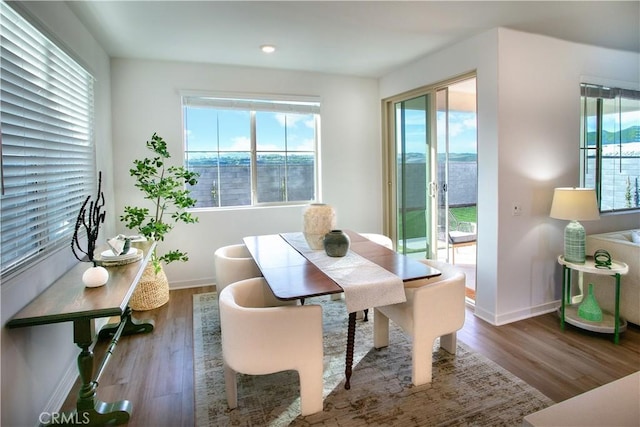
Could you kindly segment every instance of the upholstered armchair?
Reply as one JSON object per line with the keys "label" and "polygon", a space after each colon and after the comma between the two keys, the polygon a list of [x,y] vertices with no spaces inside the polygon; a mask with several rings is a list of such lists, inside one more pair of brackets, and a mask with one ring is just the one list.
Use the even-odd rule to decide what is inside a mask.
{"label": "upholstered armchair", "polygon": [[375,308],[374,321],[374,348],[379,349],[389,345],[389,318],[412,338],[412,381],[415,386],[432,382],[432,352],[435,339],[440,337],[440,347],[455,355],[457,343],[456,331],[463,327],[465,316],[465,274],[449,264],[431,260],[421,260],[426,264],[442,272],[441,276],[415,282],[415,287],[411,287],[411,281],[404,285],[407,302]]}
{"label": "upholstered armchair", "polygon": [[263,276],[244,243],[243,244],[236,244],[218,248],[214,253],[214,260],[216,283],[216,288],[218,295],[228,285],[234,282],[250,278]]}
{"label": "upholstered armchair", "polygon": [[301,412],[303,416],[323,411],[323,335],[321,306],[315,305],[281,305],[293,303],[280,301],[275,298],[263,278],[253,278],[231,284],[223,289],[219,296],[223,361],[224,365],[226,394],[229,408],[237,408],[237,392],[236,373],[255,375],[269,374],[287,370],[299,371]]}

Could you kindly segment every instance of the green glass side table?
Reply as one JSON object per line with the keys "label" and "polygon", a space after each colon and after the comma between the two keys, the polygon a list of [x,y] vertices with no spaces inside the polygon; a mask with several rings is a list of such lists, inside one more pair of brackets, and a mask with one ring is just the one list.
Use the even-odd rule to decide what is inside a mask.
{"label": "green glass side table", "polygon": [[[558,263],[563,266],[562,293],[562,297],[560,310],[561,324],[561,328],[564,329],[565,322],[586,330],[601,333],[614,333],[614,344],[619,344],[619,334],[626,330],[627,323],[625,319],[620,317],[620,298],[621,276],[628,273],[628,265],[623,262],[612,260],[610,268],[596,268],[595,262],[593,257],[587,257],[585,264],[577,264],[565,260],[563,254],[558,257]],[[595,322],[584,319],[578,316],[578,311],[579,301],[571,296],[572,270],[576,271],[580,274],[579,281],[580,285],[582,291],[583,272],[600,275],[607,275],[613,277],[615,281],[615,305],[614,314],[603,310],[603,319],[599,322]]]}

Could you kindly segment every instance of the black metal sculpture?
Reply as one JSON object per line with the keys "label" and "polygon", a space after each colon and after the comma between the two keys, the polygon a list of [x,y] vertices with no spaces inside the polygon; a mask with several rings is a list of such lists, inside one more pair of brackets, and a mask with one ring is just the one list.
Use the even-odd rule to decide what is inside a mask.
{"label": "black metal sculpture", "polygon": [[[71,244],[72,251],[75,257],[80,261],[85,262],[89,261],[96,265],[94,258],[94,253],[99,232],[100,225],[104,223],[106,212],[101,211],[105,204],[105,199],[101,187],[102,179],[101,172],[99,172],[98,179],[98,188],[95,201],[90,201],[92,196],[87,196],[78,214],[75,225],[75,228]],[[87,239],[87,246],[85,251],[81,246],[78,236],[81,228],[86,229]]]}

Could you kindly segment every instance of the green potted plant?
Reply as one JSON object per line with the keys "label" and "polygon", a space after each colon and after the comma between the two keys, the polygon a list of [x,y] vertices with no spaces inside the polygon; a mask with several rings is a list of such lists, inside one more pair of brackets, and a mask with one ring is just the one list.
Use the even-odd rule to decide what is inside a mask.
{"label": "green potted plant", "polygon": [[[120,219],[130,230],[135,230],[147,239],[161,242],[177,223],[195,223],[199,219],[186,210],[195,206],[196,200],[190,196],[190,190],[185,188],[185,184],[196,185],[199,174],[188,170],[182,166],[167,166],[166,162],[170,155],[165,141],[155,133],[146,144],[148,149],[154,153],[153,157],[134,161],[134,168],[130,169],[130,173],[136,180],[135,186],[140,189],[153,208],[132,206],[126,206]],[[188,261],[187,253],[177,249],[170,250],[160,256],[157,246],[150,263],[132,297],[129,304],[133,310],[148,310],[165,304],[169,298],[169,289],[162,263],[168,264],[174,261]]]}

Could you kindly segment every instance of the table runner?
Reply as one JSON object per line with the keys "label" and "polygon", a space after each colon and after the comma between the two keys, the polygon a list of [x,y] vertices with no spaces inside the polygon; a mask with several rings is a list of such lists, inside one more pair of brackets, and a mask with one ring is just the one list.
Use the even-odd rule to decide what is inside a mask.
{"label": "table runner", "polygon": [[295,249],[333,280],[342,288],[345,294],[345,303],[349,313],[374,307],[406,302],[403,282],[401,278],[352,251],[348,251],[347,255],[343,257],[329,257],[324,250],[314,250],[310,249],[302,233],[282,233],[281,237]]}

